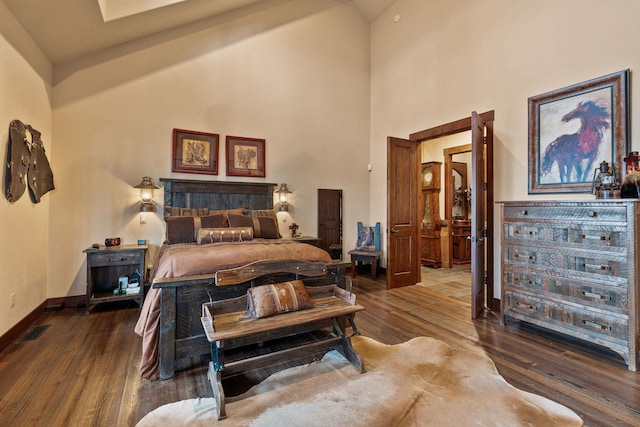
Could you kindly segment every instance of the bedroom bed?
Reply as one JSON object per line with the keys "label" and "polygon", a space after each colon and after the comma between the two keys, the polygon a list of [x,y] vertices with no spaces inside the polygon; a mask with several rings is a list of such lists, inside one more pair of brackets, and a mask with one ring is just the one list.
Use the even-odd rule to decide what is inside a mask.
{"label": "bedroom bed", "polygon": [[[142,338],[141,377],[151,379],[167,379],[173,376],[175,371],[206,364],[210,358],[210,346],[204,334],[200,320],[202,303],[240,296],[252,285],[306,277],[306,284],[324,284],[337,282],[337,266],[326,251],[311,245],[281,238],[273,208],[273,192],[276,184],[265,183],[224,182],[169,179],[160,178],[164,185],[165,201],[166,240],[157,252],[149,278],[151,287],[146,296],[135,330]],[[231,286],[216,286],[216,272],[250,264],[256,261],[268,261],[260,264],[263,271],[260,278]]]}

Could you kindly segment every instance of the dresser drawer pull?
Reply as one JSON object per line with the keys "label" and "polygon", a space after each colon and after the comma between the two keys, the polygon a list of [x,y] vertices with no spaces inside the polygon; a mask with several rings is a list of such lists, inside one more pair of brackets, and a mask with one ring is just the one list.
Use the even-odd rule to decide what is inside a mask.
{"label": "dresser drawer pull", "polygon": [[596,329],[603,330],[610,330],[612,329],[611,326],[598,324],[598,323],[586,320],[582,320],[582,323],[586,326]]}
{"label": "dresser drawer pull", "polygon": [[587,216],[592,217],[596,217],[598,216],[598,212],[596,211],[592,211],[587,213]]}
{"label": "dresser drawer pull", "polygon": [[515,232],[516,236],[517,234],[530,235],[537,235],[537,232],[531,231],[526,231],[516,230]]}
{"label": "dresser drawer pull", "polygon": [[589,240],[595,240],[606,241],[610,240],[610,237],[608,236],[602,236],[584,235],[580,235],[580,239]]}
{"label": "dresser drawer pull", "polygon": [[529,255],[529,256],[524,255],[520,255],[516,253],[514,256],[515,261],[516,260],[521,259],[532,261],[535,261],[536,257],[534,256]]}
{"label": "dresser drawer pull", "polygon": [[532,306],[534,305],[518,302],[516,302],[516,306],[519,308],[530,311],[531,312],[535,312],[536,310],[535,306]]}
{"label": "dresser drawer pull", "polygon": [[517,285],[518,283],[528,285],[532,285],[535,283],[531,280],[520,279],[516,279],[514,281]]}
{"label": "dresser drawer pull", "polygon": [[586,269],[587,268],[593,269],[606,270],[610,271],[612,267],[608,266],[591,264],[585,264],[587,263],[581,265]]}
{"label": "dresser drawer pull", "polygon": [[528,211],[526,210],[522,211],[521,214],[522,216],[526,216],[528,215]]}
{"label": "dresser drawer pull", "polygon": [[581,294],[586,297],[602,300],[611,300],[611,297],[604,295],[602,295],[585,291],[580,291]]}

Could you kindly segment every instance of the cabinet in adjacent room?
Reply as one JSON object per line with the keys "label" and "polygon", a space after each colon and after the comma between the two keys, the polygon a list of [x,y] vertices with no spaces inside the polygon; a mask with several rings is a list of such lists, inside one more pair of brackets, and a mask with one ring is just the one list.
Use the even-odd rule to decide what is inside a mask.
{"label": "cabinet in adjacent room", "polygon": [[502,314],[504,323],[516,319],[606,347],[621,355],[631,371],[638,370],[638,353],[640,341],[639,298],[639,274],[640,256],[636,248],[640,222],[640,202],[621,199],[567,201],[501,202],[501,220]]}
{"label": "cabinet in adjacent room", "polygon": [[421,233],[421,263],[426,266],[437,268],[441,267],[441,230],[440,207],[439,202],[440,198],[441,180],[441,162],[428,162],[422,164],[422,210]]}

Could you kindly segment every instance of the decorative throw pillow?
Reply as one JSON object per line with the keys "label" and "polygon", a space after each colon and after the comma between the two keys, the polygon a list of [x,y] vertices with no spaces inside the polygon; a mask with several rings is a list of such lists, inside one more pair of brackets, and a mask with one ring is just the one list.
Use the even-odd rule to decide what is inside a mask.
{"label": "decorative throw pillow", "polygon": [[276,239],[281,237],[278,231],[277,222],[274,218],[268,217],[258,217],[243,215],[228,214],[229,227],[249,227],[253,228],[253,235],[255,238]]}
{"label": "decorative throw pillow", "polygon": [[272,209],[252,210],[248,209],[244,209],[244,214],[254,217],[267,217],[272,218],[275,222],[276,231],[278,235],[278,238],[281,238],[282,236],[279,231],[279,227],[276,212]]}
{"label": "decorative throw pillow", "polygon": [[198,216],[187,216],[165,217],[166,227],[166,240],[168,244],[185,243],[189,243],[196,242],[199,228],[218,228],[222,227],[223,216],[219,213],[218,215]]}
{"label": "decorative throw pillow", "polygon": [[224,227],[222,228],[200,228],[198,232],[197,241],[198,244],[204,244],[224,242],[239,242],[253,240],[253,229],[250,227]]}
{"label": "decorative throw pillow", "polygon": [[263,285],[248,289],[247,300],[249,314],[254,318],[261,318],[283,313],[312,308],[314,303],[301,280],[292,281],[268,285]]}
{"label": "decorative throw pillow", "polygon": [[209,208],[185,208],[179,207],[165,206],[166,216],[204,216],[209,215]]}
{"label": "decorative throw pillow", "polygon": [[243,208],[237,208],[235,209],[225,209],[213,210],[209,210],[209,215],[216,214],[222,214],[223,216],[223,227],[227,227],[229,226],[228,221],[228,215],[230,214],[234,214],[241,215],[245,212]]}

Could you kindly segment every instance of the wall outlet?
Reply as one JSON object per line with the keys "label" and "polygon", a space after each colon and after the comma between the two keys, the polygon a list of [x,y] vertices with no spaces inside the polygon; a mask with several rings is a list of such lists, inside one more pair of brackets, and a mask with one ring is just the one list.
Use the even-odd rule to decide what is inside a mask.
{"label": "wall outlet", "polygon": [[15,293],[11,293],[10,296],[10,308],[13,308],[15,305]]}

